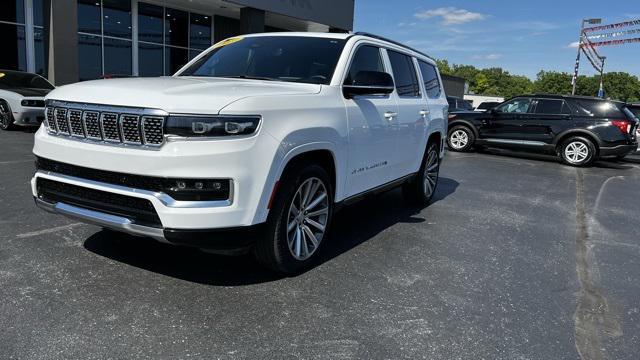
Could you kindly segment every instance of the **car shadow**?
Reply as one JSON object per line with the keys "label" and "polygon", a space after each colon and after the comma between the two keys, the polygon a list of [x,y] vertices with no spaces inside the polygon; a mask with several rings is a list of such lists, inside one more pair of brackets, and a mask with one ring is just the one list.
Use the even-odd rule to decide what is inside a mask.
{"label": "car shadow", "polygon": [[[165,244],[149,239],[136,237],[103,229],[85,240],[84,247],[95,254],[122,263],[156,273],[200,284],[218,286],[241,286],[268,282],[282,279],[283,276],[263,268],[250,254],[235,256],[229,256],[206,253],[196,249]],[[325,263],[347,252],[364,243],[386,229],[398,223],[419,223],[427,221],[419,215],[425,206],[407,206],[402,199],[401,191],[397,189],[364,200],[344,208],[335,216],[330,238],[320,250],[319,257],[312,269]],[[431,204],[437,203],[456,191],[459,183],[452,179],[441,177],[435,194]]]}
{"label": "car shadow", "polygon": [[[489,147],[475,152],[479,154],[486,154],[492,156],[498,156],[508,158],[523,159],[541,161],[552,162],[566,166],[557,156],[541,153],[520,151],[507,149],[491,148]],[[616,160],[603,159],[594,162],[592,166],[598,168],[624,170],[634,168],[624,163],[633,162],[626,158],[622,161]]]}

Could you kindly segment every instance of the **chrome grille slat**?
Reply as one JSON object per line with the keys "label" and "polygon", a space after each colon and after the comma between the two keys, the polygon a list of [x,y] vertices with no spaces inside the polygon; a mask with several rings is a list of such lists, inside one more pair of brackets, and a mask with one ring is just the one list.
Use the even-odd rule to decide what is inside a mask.
{"label": "chrome grille slat", "polygon": [[120,130],[122,135],[122,139],[124,143],[131,144],[142,145],[142,139],[140,133],[140,118],[135,115],[124,114],[120,116]]}
{"label": "chrome grille slat", "polygon": [[69,127],[67,119],[67,109],[63,108],[56,108],[54,112],[54,114],[56,125],[58,132],[63,134],[70,135],[69,131]]}
{"label": "chrome grille slat", "polygon": [[82,122],[82,111],[75,109],[69,109],[67,112],[67,117],[70,127],[70,133],[72,136],[85,138],[85,133],[84,128]]}
{"label": "chrome grille slat", "polygon": [[72,103],[52,100],[47,102],[45,113],[45,124],[50,134],[105,143],[112,145],[135,146],[148,149],[158,148],[165,143],[164,131],[164,124],[167,113],[160,110],[77,103]]}

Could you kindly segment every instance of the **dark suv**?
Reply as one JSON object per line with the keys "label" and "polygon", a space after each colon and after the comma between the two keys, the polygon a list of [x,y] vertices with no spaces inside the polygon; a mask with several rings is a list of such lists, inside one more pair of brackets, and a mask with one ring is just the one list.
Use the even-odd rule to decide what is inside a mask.
{"label": "dark suv", "polygon": [[587,166],[599,158],[621,158],[637,149],[636,129],[638,128],[638,121],[625,103],[589,97],[550,95],[529,95],[512,98],[485,113],[471,112],[450,113],[449,119],[448,146],[453,151],[468,151],[473,147],[492,146],[555,153],[567,164],[575,166]]}

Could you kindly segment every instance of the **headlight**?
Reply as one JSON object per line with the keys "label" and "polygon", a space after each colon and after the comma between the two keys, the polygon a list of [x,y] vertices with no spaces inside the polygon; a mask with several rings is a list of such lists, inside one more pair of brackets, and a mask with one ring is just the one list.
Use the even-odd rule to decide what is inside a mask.
{"label": "headlight", "polygon": [[166,134],[188,137],[217,137],[228,136],[249,135],[255,133],[261,120],[260,116],[169,116],[166,122]]}

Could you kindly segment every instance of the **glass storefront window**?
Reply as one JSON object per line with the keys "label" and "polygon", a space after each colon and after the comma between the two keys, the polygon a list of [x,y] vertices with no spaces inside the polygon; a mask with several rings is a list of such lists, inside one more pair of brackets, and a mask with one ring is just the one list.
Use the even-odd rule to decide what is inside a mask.
{"label": "glass storefront window", "polygon": [[152,42],[162,44],[163,42],[163,8],[159,6],[143,3],[139,3],[138,12],[138,37],[140,41]]}
{"label": "glass storefront window", "polygon": [[131,38],[131,0],[103,0],[103,16],[104,36],[108,36],[124,38]]}
{"label": "glass storefront window", "polygon": [[127,40],[123,40],[108,38],[104,37],[104,76],[114,77],[131,76],[132,74],[132,42]]}
{"label": "glass storefront window", "polygon": [[199,49],[203,50],[208,48],[211,44],[211,20],[209,16],[207,16],[191,13],[190,16],[190,48]]}
{"label": "glass storefront window", "polygon": [[47,69],[45,67],[45,59],[43,38],[44,36],[44,29],[37,27],[34,29],[34,33],[35,67],[35,73],[46,77],[48,73]]}
{"label": "glass storefront window", "polygon": [[188,62],[188,50],[186,49],[170,47],[165,47],[165,75],[173,75],[174,73]]}
{"label": "glass storefront window", "polygon": [[102,78],[102,61],[101,38],[96,36],[80,34],[78,35],[79,47],[78,45],[79,64],[79,80],[82,81]]}
{"label": "glass storefront window", "polygon": [[183,47],[188,47],[189,36],[188,27],[189,23],[188,19],[189,17],[188,13],[184,11],[167,8],[165,10],[165,44],[167,45]]}
{"label": "glass storefront window", "polygon": [[100,0],[78,0],[77,18],[78,20],[78,31],[81,32],[95,34],[101,34],[101,15]]}
{"label": "glass storefront window", "polygon": [[37,26],[44,26],[43,10],[43,0],[33,0],[33,7],[34,25]]}
{"label": "glass storefront window", "polygon": [[139,76],[148,77],[161,76],[164,74],[163,55],[163,46],[161,45],[140,43],[138,48],[139,54],[138,53],[139,61]]}
{"label": "glass storefront window", "polygon": [[0,23],[0,44],[4,44],[0,53],[0,69],[27,71],[26,51],[25,28],[23,25],[17,25]]}
{"label": "glass storefront window", "polygon": [[25,24],[24,4],[24,0],[2,0],[2,4],[0,7],[0,21],[5,21],[15,23]]}

